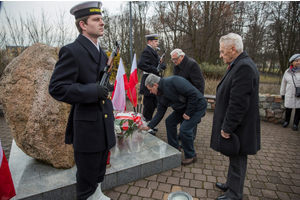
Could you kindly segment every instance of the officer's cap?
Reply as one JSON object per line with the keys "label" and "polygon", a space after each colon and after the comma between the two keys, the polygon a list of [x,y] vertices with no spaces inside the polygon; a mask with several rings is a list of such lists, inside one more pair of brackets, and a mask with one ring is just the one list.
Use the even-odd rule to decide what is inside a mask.
{"label": "officer's cap", "polygon": [[90,1],[88,2],[83,2],[76,5],[71,8],[70,13],[75,16],[75,19],[81,18],[82,17],[96,14],[100,14],[101,16],[101,10],[102,2],[98,1]]}
{"label": "officer's cap", "polygon": [[158,40],[159,35],[157,34],[150,34],[152,35],[147,35],[145,36],[147,40]]}

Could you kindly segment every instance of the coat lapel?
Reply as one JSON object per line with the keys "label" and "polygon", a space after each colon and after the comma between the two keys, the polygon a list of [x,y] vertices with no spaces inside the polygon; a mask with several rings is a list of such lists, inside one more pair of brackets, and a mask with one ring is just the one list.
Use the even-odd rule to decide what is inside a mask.
{"label": "coat lapel", "polygon": [[98,76],[96,77],[100,77],[101,72],[104,68],[106,65],[108,58],[105,52],[100,48],[100,53],[93,43],[92,42],[84,36],[80,34],[77,39],[80,44],[87,50],[92,57],[95,63],[97,63],[99,67],[97,71],[98,71]]}
{"label": "coat lapel", "polygon": [[228,74],[231,69],[231,68],[230,66],[229,70],[227,70],[225,74],[222,78],[220,82],[217,87],[217,90],[218,88],[224,80],[225,78]]}
{"label": "coat lapel", "polygon": [[232,69],[233,67],[234,69],[235,64],[238,63],[239,60],[248,56],[247,51],[246,53],[245,51],[241,53],[236,59],[230,68],[228,69],[218,85],[217,88],[218,90],[218,88],[224,80],[225,78]]}
{"label": "coat lapel", "polygon": [[104,68],[105,67],[108,60],[108,58],[106,54],[102,49],[103,48],[100,48],[100,52],[99,56],[100,54],[99,68],[98,73],[98,77],[99,77],[101,72]]}
{"label": "coat lapel", "polygon": [[99,64],[100,59],[100,55],[98,50],[95,46],[91,41],[81,34],[80,34],[77,39],[80,44],[82,44],[82,45],[90,54],[93,58],[95,62]]}
{"label": "coat lapel", "polygon": [[154,57],[158,58],[158,54],[157,53],[154,49],[147,45],[147,47],[154,56]]}

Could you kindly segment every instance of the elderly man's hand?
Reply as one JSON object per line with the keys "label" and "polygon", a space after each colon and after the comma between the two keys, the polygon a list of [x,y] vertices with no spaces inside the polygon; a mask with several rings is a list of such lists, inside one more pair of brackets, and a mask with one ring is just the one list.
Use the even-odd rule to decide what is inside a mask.
{"label": "elderly man's hand", "polygon": [[183,117],[185,120],[189,120],[191,118],[189,116],[184,113],[183,116]]}
{"label": "elderly man's hand", "polygon": [[226,133],[222,130],[221,129],[221,134],[223,138],[229,139],[230,138],[230,134]]}
{"label": "elderly man's hand", "polygon": [[150,130],[150,127],[146,126],[144,127],[143,127],[139,130],[142,130],[146,131]]}

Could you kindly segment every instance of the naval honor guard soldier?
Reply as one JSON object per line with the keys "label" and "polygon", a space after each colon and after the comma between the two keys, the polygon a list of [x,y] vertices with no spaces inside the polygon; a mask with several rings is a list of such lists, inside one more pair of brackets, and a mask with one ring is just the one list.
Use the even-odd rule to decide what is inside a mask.
{"label": "naval honor guard soldier", "polygon": [[[147,35],[145,36],[147,40],[147,45],[145,49],[143,51],[139,59],[138,64],[138,68],[142,70],[143,70],[143,74],[140,87],[140,94],[144,95],[143,102],[143,113],[142,113],[146,120],[146,122],[148,122],[152,119],[154,111],[157,106],[157,100],[156,95],[150,93],[148,89],[145,84],[145,81],[149,74],[152,74],[159,75],[159,71],[158,71],[157,67],[161,59],[161,69],[166,69],[166,65],[163,62],[163,58],[160,58],[157,52],[157,49],[159,44],[158,40],[160,35],[156,34],[150,34],[152,35]],[[157,127],[153,127],[155,128],[149,130],[148,132],[153,135],[156,135],[155,131],[157,131]]]}
{"label": "naval honor guard soldier", "polygon": [[[103,194],[101,188],[101,182],[103,182],[106,170],[106,166],[109,150],[116,145],[116,141],[114,131],[114,120],[112,103],[109,97],[109,88],[94,83],[100,81],[103,74],[103,70],[107,62],[108,58],[106,54],[99,45],[98,40],[104,33],[104,24],[101,12],[102,3],[98,1],[92,2],[83,2],[73,7],[69,12],[75,16],[77,29],[80,33],[76,40],[72,43],[62,47],[59,53],[59,59],[57,62],[49,84],[49,92],[53,98],[59,101],[65,102],[72,105],[66,130],[65,144],[73,144],[75,162],[77,166],[76,179],[76,192],[78,200],[108,200],[111,199]],[[99,106],[100,102],[102,106]]]}

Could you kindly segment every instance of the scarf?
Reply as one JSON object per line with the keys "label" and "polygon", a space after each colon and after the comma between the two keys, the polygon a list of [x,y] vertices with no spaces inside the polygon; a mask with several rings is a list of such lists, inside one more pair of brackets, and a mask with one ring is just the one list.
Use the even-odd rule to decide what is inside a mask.
{"label": "scarf", "polygon": [[296,68],[294,68],[291,64],[290,68],[293,73],[295,73],[300,67],[300,66]]}

